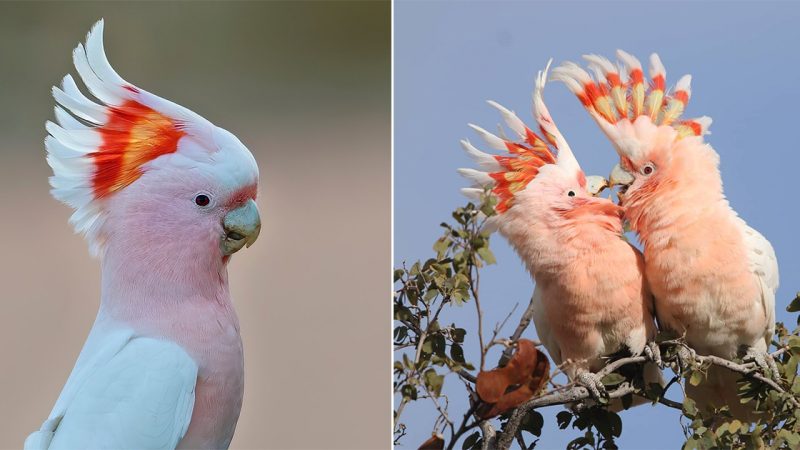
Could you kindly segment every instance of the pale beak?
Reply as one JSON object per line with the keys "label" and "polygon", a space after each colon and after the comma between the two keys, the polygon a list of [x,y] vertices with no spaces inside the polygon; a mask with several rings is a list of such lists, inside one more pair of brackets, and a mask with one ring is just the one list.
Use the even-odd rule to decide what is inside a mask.
{"label": "pale beak", "polygon": [[634,176],[630,173],[621,168],[622,167],[618,164],[614,166],[609,177],[609,187],[613,187],[619,185],[627,186],[634,182]]}
{"label": "pale beak", "polygon": [[250,247],[256,240],[260,232],[261,224],[260,217],[257,206],[254,200],[250,199],[242,206],[227,213],[223,220],[223,226],[225,234],[222,239],[220,244],[223,255],[228,256],[236,252],[245,246]]}
{"label": "pale beak", "polygon": [[586,188],[589,193],[593,196],[597,197],[605,188],[609,187],[609,183],[604,177],[598,176],[587,176],[586,179]]}

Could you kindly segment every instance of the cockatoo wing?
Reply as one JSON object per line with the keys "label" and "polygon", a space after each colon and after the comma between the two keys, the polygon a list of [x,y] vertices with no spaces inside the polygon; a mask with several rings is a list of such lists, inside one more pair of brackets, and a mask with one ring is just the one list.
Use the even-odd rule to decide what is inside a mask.
{"label": "cockatoo wing", "polygon": [[562,364],[561,350],[557,340],[552,336],[550,324],[546,314],[545,307],[542,300],[542,291],[537,284],[532,295],[533,311],[533,320],[537,335],[539,339],[545,347],[556,365]]}
{"label": "cockatoo wing", "polygon": [[90,338],[51,415],[40,430],[30,435],[25,443],[25,450],[90,448],[98,449],[174,449],[187,431],[192,415],[198,367],[194,360],[177,344],[159,339],[125,336],[125,331],[110,335],[107,344],[99,348],[92,348],[97,341]]}
{"label": "cockatoo wing", "polygon": [[765,337],[767,348],[770,344],[775,328],[775,295],[779,285],[779,272],[777,260],[774,250],[769,241],[757,231],[749,226],[742,220],[740,224],[748,254],[749,266],[759,281],[761,294],[761,301],[766,315],[767,325],[767,330]]}

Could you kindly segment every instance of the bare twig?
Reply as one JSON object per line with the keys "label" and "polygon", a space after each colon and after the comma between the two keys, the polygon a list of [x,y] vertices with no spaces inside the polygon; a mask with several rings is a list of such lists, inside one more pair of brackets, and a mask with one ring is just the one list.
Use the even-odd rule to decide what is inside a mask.
{"label": "bare twig", "polygon": [[[701,364],[710,364],[720,366],[754,379],[766,384],[774,390],[781,393],[786,393],[786,390],[773,380],[764,376],[760,373],[754,370],[754,365],[751,363],[740,364],[718,357],[711,355],[703,356],[697,355],[696,360]],[[789,399],[796,408],[800,408],[800,402],[793,396]]]}
{"label": "bare twig", "polygon": [[[470,288],[476,307],[478,323],[478,331],[477,331],[480,349],[480,371],[484,371],[485,365],[485,355],[486,353],[483,339],[482,326],[483,319],[478,292],[479,280],[479,272],[475,269],[475,275],[469,279]],[[472,272],[475,267],[471,265],[469,270]]]}
{"label": "bare twig", "polygon": [[479,426],[480,426],[483,438],[481,450],[496,450],[497,433],[488,421],[481,421]]}
{"label": "bare twig", "polygon": [[440,405],[436,397],[430,394],[426,386],[425,390],[428,394],[429,398],[431,399],[440,415],[440,418],[445,422],[446,426],[449,426],[451,436],[452,438],[455,434],[454,424],[447,414],[447,410],[449,406],[449,401],[445,395],[440,396],[445,400],[446,403],[444,408]]}
{"label": "bare twig", "polygon": [[[451,439],[450,443],[447,447],[448,450],[452,450],[457,442],[463,434],[475,427],[483,421],[475,420],[471,424],[467,425],[469,419],[473,414],[477,407],[477,402],[471,400],[471,405],[467,412],[466,412],[458,429]],[[470,396],[474,395],[470,391]],[[468,391],[469,389],[468,385],[467,387]]]}
{"label": "bare twig", "polygon": [[[514,342],[518,341],[531,322],[533,317],[533,312],[535,304],[533,295],[528,306],[521,316],[520,321],[510,339]],[[507,348],[502,355],[498,365],[502,366],[506,364],[510,361],[513,351],[511,348]]]}
{"label": "bare twig", "polygon": [[488,353],[488,351],[492,346],[497,345],[504,345],[508,349],[515,342],[511,340],[497,339],[497,337],[502,329],[513,314],[517,308],[518,304],[516,304],[502,322],[498,323],[495,327],[493,331],[492,337],[487,347],[483,350]]}
{"label": "bare twig", "polygon": [[516,435],[515,435],[517,442],[522,450],[527,450],[528,447],[523,438],[521,431],[517,431]]}

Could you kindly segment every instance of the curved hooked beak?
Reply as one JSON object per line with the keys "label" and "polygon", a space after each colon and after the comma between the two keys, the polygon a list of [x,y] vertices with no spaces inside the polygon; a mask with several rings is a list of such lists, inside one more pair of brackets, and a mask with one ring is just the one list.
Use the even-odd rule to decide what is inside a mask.
{"label": "curved hooked beak", "polygon": [[608,181],[603,177],[594,175],[586,177],[586,189],[592,196],[596,197],[605,189],[609,187]]}
{"label": "curved hooked beak", "polygon": [[623,195],[625,190],[626,192],[628,186],[633,183],[634,177],[631,173],[625,170],[618,164],[614,166],[609,177],[609,187],[613,187],[619,185],[624,187],[620,191]]}
{"label": "curved hooked beak", "polygon": [[250,199],[245,204],[238,208],[227,213],[223,220],[223,226],[225,234],[220,244],[223,255],[227,256],[231,255],[239,250],[244,246],[249,247],[255,242],[260,232],[261,224],[260,217],[257,206],[254,200]]}

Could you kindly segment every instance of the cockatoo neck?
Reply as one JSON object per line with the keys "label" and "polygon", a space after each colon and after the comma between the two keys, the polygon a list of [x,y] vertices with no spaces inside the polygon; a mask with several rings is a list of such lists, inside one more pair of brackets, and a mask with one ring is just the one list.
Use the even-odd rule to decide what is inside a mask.
{"label": "cockatoo neck", "polygon": [[728,211],[730,209],[724,195],[719,168],[719,155],[699,138],[688,138],[678,142],[673,149],[670,164],[652,179],[628,195],[623,203],[626,217],[645,245],[650,241],[651,235],[667,229],[673,230],[672,226],[676,223],[686,224],[703,219],[709,214],[716,214],[720,210]]}
{"label": "cockatoo neck", "polygon": [[232,309],[228,285],[227,258],[221,258],[219,253],[187,242],[171,241],[159,248],[143,249],[123,241],[118,243],[108,242],[102,259],[101,284],[101,313],[117,320],[129,322],[160,320],[164,317],[182,317],[182,313],[189,310],[206,309],[227,311]]}
{"label": "cockatoo neck", "polygon": [[576,260],[588,255],[595,255],[599,251],[619,241],[622,232],[620,208],[611,202],[598,199],[590,199],[586,205],[566,211],[554,210],[532,214],[518,213],[512,209],[505,216],[499,228],[504,237],[509,241],[526,265],[530,273],[535,277],[557,272],[574,264]]}

